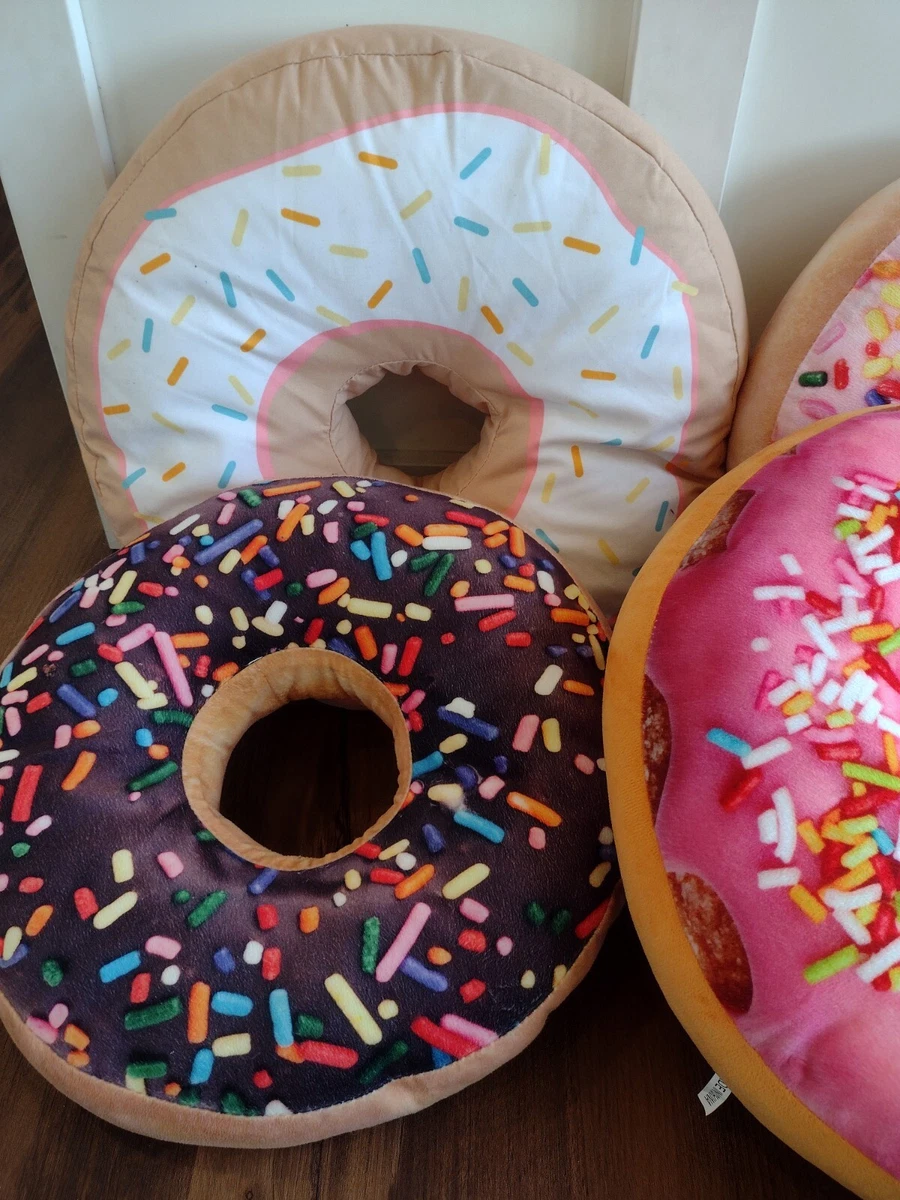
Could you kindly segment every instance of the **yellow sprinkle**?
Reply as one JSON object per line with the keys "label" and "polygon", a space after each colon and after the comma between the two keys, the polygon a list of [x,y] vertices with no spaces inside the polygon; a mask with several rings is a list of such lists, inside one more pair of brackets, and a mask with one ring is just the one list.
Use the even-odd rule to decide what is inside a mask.
{"label": "yellow sprinkle", "polygon": [[249,212],[245,208],[241,208],[238,213],[232,235],[231,239],[232,243],[235,247],[239,247],[242,242],[249,218]]}
{"label": "yellow sprinkle", "polygon": [[591,887],[596,888],[600,887],[611,869],[611,862],[599,862],[591,872],[588,878],[588,881]]}
{"label": "yellow sprinkle", "polygon": [[880,341],[888,337],[890,333],[890,326],[884,313],[880,309],[874,308],[867,311],[865,315],[865,322],[868,329],[874,338]]}
{"label": "yellow sprinkle", "polygon": [[869,925],[874,919],[877,914],[879,906],[878,903],[873,903],[856,910],[856,916],[862,925]]}
{"label": "yellow sprinkle", "polygon": [[141,264],[139,269],[141,273],[145,275],[165,265],[171,261],[171,255],[165,252]]}
{"label": "yellow sprinkle", "polygon": [[691,296],[697,295],[699,289],[695,286],[682,281],[676,281],[671,284],[672,290],[684,293]]}
{"label": "yellow sprinkle", "polygon": [[541,503],[548,503],[552,493],[556,478],[556,474],[550,471],[546,477],[541,494]]}
{"label": "yellow sprinkle", "polygon": [[561,749],[561,739],[559,722],[557,718],[547,718],[542,722],[541,727],[542,737],[545,748],[552,753],[558,753]]}
{"label": "yellow sprinkle", "polygon": [[344,880],[344,886],[351,891],[355,891],[361,886],[362,880],[360,873],[355,868],[351,868],[345,873]]}
{"label": "yellow sprinkle", "polygon": [[895,632],[893,625],[889,623],[881,623],[873,625],[859,626],[850,631],[851,640],[858,642],[866,642],[874,640],[880,640],[888,637]]}
{"label": "yellow sprinkle", "polygon": [[380,861],[388,861],[407,850],[409,846],[409,839],[401,839],[380,851],[378,857]]}
{"label": "yellow sprinkle", "polygon": [[10,679],[6,686],[7,692],[14,692],[24,687],[37,678],[37,667],[31,666]]}
{"label": "yellow sprinkle", "polygon": [[811,708],[815,702],[815,698],[812,693],[801,691],[784,703],[781,709],[785,716],[792,716],[801,714]]}
{"label": "yellow sprinkle", "polygon": [[579,445],[571,445],[571,454],[574,472],[576,478],[581,478],[584,473],[583,464]]}
{"label": "yellow sprinkle", "polygon": [[214,1039],[211,1046],[214,1057],[228,1057],[241,1056],[251,1053],[251,1035],[246,1032],[220,1036]]}
{"label": "yellow sprinkle", "polygon": [[526,365],[533,366],[534,360],[531,355],[515,342],[507,342],[507,349]]}
{"label": "yellow sprinkle", "polygon": [[185,434],[185,429],[169,420],[161,414],[155,411],[151,413],[152,419],[162,426],[180,434]]}
{"label": "yellow sprinkle", "polygon": [[187,295],[172,315],[170,324],[178,326],[194,305],[196,298],[192,295]]}
{"label": "yellow sprinkle", "polygon": [[444,754],[449,754],[461,749],[467,744],[468,740],[465,734],[457,733],[446,738],[439,744],[438,749]]}
{"label": "yellow sprinkle", "polygon": [[253,350],[263,339],[266,335],[266,331],[261,328],[257,328],[246,340],[240,347],[242,352],[248,352]]}
{"label": "yellow sprinkle", "polygon": [[249,622],[245,612],[242,608],[235,606],[230,611],[230,615],[235,626],[239,631],[244,632],[249,628]]}
{"label": "yellow sprinkle", "polygon": [[855,719],[852,713],[846,710],[837,710],[826,715],[825,719],[826,725],[830,728],[840,728],[855,724]]}
{"label": "yellow sprinkle", "polygon": [[490,307],[486,305],[482,305],[480,310],[485,319],[494,331],[498,334],[502,334],[504,330],[504,326]]}
{"label": "yellow sprinkle", "polygon": [[195,607],[194,614],[196,619],[203,625],[208,626],[212,624],[214,620],[214,615],[211,609],[208,605],[200,605]]}
{"label": "yellow sprinkle", "polygon": [[368,256],[368,250],[364,248],[340,244],[330,244],[329,251],[336,255],[363,259]]}
{"label": "yellow sprinkle", "polygon": [[399,1007],[394,1000],[387,999],[380,1002],[377,1010],[380,1017],[385,1020],[390,1020],[397,1016],[399,1012]]}
{"label": "yellow sprinkle", "polygon": [[117,343],[107,351],[107,359],[114,360],[130,348],[131,344],[130,339],[126,338]]}
{"label": "yellow sprinkle", "polygon": [[164,482],[168,482],[184,471],[187,465],[183,462],[177,462],[175,464],[162,474],[161,479]]}
{"label": "yellow sprinkle", "polygon": [[123,883],[132,879],[134,875],[134,867],[132,853],[127,849],[121,849],[114,852],[112,856],[111,862],[114,881],[117,883]]}
{"label": "yellow sprinkle", "polygon": [[549,174],[550,163],[551,140],[549,134],[545,133],[541,135],[539,156],[539,174],[543,176]]}
{"label": "yellow sprinkle", "polygon": [[108,927],[130,910],[136,905],[138,896],[136,891],[128,891],[120,895],[111,903],[100,909],[93,917],[93,924],[96,929],[104,929]]}
{"label": "yellow sprinkle", "polygon": [[570,248],[589,254],[595,255],[600,253],[601,249],[599,244],[574,237],[568,236],[563,238],[563,245]]}
{"label": "yellow sprinkle", "polygon": [[618,565],[620,561],[617,555],[609,544],[604,539],[600,538],[598,541],[598,545],[601,551],[607,559],[612,565]]}
{"label": "yellow sprinkle", "polygon": [[393,287],[393,283],[390,279],[386,279],[373,294],[367,302],[367,306],[371,309],[375,309]]}
{"label": "yellow sprinkle", "polygon": [[565,964],[559,964],[554,967],[552,979],[552,990],[556,990],[561,985],[567,974],[568,969]]}
{"label": "yellow sprinkle", "polygon": [[682,370],[680,366],[676,365],[672,369],[673,392],[675,400],[681,400],[683,397],[683,383]]}
{"label": "yellow sprinkle", "polygon": [[350,319],[323,306],[317,306],[316,312],[323,317],[340,326],[349,326],[351,323]]}
{"label": "yellow sprinkle", "polygon": [[492,565],[490,561],[485,559],[477,559],[473,564],[477,573],[482,574],[490,573],[492,569]]}
{"label": "yellow sprinkle", "polygon": [[447,899],[456,900],[489,877],[490,869],[485,863],[476,863],[466,868],[447,882],[442,889],[442,895]]}
{"label": "yellow sprinkle", "polygon": [[296,164],[298,165],[284,166],[282,169],[282,174],[287,177],[308,177],[317,176],[322,173],[322,166],[313,164]]}
{"label": "yellow sprinkle", "polygon": [[596,418],[598,414],[587,406],[577,401],[573,401],[569,401],[570,406],[574,407],[579,409],[591,417]]}
{"label": "yellow sprinkle", "polygon": [[401,219],[406,220],[417,212],[429,202],[433,197],[431,190],[425,190],[400,210]]}
{"label": "yellow sprinkle", "polygon": [[864,837],[860,844],[845,852],[841,857],[841,864],[848,870],[854,869],[873,857],[879,852],[877,844],[871,837]]}
{"label": "yellow sprinkle", "polygon": [[881,297],[884,302],[891,306],[896,308],[900,307],[900,286],[896,283],[887,283],[881,290]]}
{"label": "yellow sprinkle", "polygon": [[404,611],[406,616],[412,620],[425,621],[430,620],[432,613],[432,609],[426,606],[414,603],[408,603],[405,607]]}
{"label": "yellow sprinkle", "polygon": [[8,961],[14,954],[22,940],[22,928],[17,926],[12,926],[7,931],[3,940],[3,960]]}
{"label": "yellow sprinkle", "polygon": [[470,281],[469,276],[461,276],[459,286],[457,308],[459,312],[465,312],[467,307]]}
{"label": "yellow sprinkle", "polygon": [[338,494],[345,498],[353,498],[356,494],[354,489],[345,480],[338,480],[333,482],[332,487]]}
{"label": "yellow sprinkle", "polygon": [[118,405],[104,406],[103,411],[105,415],[121,415],[130,412],[130,405],[126,404],[120,404]]}
{"label": "yellow sprinkle", "polygon": [[864,378],[878,378],[884,375],[891,369],[892,363],[892,359],[888,357],[878,357],[878,358],[867,360],[863,366],[862,371]]}
{"label": "yellow sprinkle", "polygon": [[541,221],[519,222],[513,225],[512,229],[514,233],[525,233],[546,232],[551,230],[553,224],[548,220]]}
{"label": "yellow sprinkle", "polygon": [[520,982],[521,987],[525,989],[531,989],[535,986],[536,978],[534,971],[529,969],[525,971],[521,977]]}
{"label": "yellow sprinkle", "polygon": [[235,375],[228,375],[228,381],[243,401],[249,406],[253,406],[255,402],[253,397],[247,389]]}
{"label": "yellow sprinkle", "polygon": [[167,378],[167,382],[170,386],[174,386],[179,381],[188,365],[189,361],[187,357],[182,356],[176,362]]}
{"label": "yellow sprinkle", "polygon": [[359,152],[358,157],[359,161],[368,165],[378,166],[387,169],[396,169],[398,164],[396,159],[367,152]]}
{"label": "yellow sprinkle", "polygon": [[139,699],[153,699],[154,693],[148,682],[131,662],[126,661],[115,664],[114,669],[125,684]]}
{"label": "yellow sprinkle", "polygon": [[223,574],[230,574],[241,560],[240,553],[237,549],[231,549],[224,555],[219,564],[218,571]]}
{"label": "yellow sprinkle", "polygon": [[650,448],[651,450],[659,452],[667,449],[673,445],[675,441],[674,436],[669,435],[660,442]]}
{"label": "yellow sprinkle", "polygon": [[337,972],[325,978],[324,986],[338,1008],[365,1045],[378,1045],[382,1039],[382,1032],[373,1018],[345,978]]}
{"label": "yellow sprinkle", "polygon": [[650,483],[649,477],[645,477],[637,483],[625,497],[627,503],[632,503],[637,499]]}
{"label": "yellow sprinkle", "polygon": [[[875,870],[870,861],[866,860],[845,874],[833,880],[829,886],[842,891],[851,891],[862,886],[875,876]],[[825,890],[824,886],[820,892]]]}
{"label": "yellow sprinkle", "polygon": [[581,377],[585,379],[601,380],[608,381],[615,380],[616,374],[612,372],[589,369],[586,368],[581,370]]}
{"label": "yellow sprinkle", "polygon": [[294,222],[314,227],[318,227],[321,223],[320,219],[316,216],[288,208],[281,208],[281,216]]}
{"label": "yellow sprinkle", "polygon": [[124,1082],[126,1089],[141,1095],[147,1096],[146,1087],[146,1082],[144,1078],[140,1077],[136,1077],[126,1074]]}
{"label": "yellow sprinkle", "polygon": [[788,893],[791,900],[812,920],[817,924],[823,922],[827,916],[827,908],[800,883],[791,887]]}
{"label": "yellow sprinkle", "polygon": [[118,579],[114,587],[111,591],[109,595],[108,601],[110,605],[114,605],[124,601],[131,587],[137,578],[137,571],[128,569],[124,571]]}
{"label": "yellow sprinkle", "polygon": [[890,773],[895,774],[900,773],[900,756],[898,756],[897,744],[894,737],[891,733],[883,732],[883,746],[886,764]]}
{"label": "yellow sprinkle", "polygon": [[620,310],[618,305],[612,305],[588,327],[589,334],[594,334],[611,320]]}

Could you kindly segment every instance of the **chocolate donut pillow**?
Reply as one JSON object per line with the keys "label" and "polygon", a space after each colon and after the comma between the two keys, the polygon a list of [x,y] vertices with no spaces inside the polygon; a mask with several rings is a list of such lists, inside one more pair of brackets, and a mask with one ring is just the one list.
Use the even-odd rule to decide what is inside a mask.
{"label": "chocolate donut pillow", "polygon": [[829,417],[760,451],[710,488],[679,520],[642,569],[620,613],[611,644],[604,703],[604,736],[613,824],[626,894],[639,935],[667,999],[699,1048],[745,1104],[784,1141],[863,1197],[882,1200],[900,1193],[900,895],[900,410],[892,405]]}

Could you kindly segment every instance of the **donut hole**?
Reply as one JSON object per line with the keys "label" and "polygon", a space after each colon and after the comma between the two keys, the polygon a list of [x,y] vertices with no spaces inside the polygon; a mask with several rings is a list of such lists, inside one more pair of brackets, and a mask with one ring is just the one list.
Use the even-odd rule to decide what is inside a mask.
{"label": "donut hole", "polygon": [[385,811],[385,798],[392,797],[397,781],[397,762],[391,730],[370,710],[338,707],[312,699],[295,700],[254,722],[241,737],[228,759],[221,790],[220,813],[248,836],[278,854],[320,857],[334,852],[361,836]]}
{"label": "donut hole", "polygon": [[414,479],[437,474],[461,459],[480,443],[487,412],[453,394],[447,385],[415,368],[407,374],[387,373],[369,389],[349,399],[346,404],[363,437],[374,450],[379,464],[401,472]]}
{"label": "donut hole", "polygon": [[185,741],[182,759],[182,779],[186,798],[196,817],[221,843],[248,862],[287,872],[320,866],[354,852],[362,842],[375,839],[407,799],[413,766],[407,726],[397,701],[380,680],[359,663],[333,651],[292,646],[256,660],[222,684],[196,714]]}

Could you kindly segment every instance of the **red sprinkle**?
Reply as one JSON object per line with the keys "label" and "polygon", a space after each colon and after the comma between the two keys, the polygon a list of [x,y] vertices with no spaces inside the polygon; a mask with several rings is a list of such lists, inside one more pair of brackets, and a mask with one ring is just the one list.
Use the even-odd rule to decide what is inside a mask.
{"label": "red sprinkle", "polygon": [[365,524],[370,522],[381,528],[386,527],[390,522],[388,517],[363,512],[354,514],[354,521],[358,524]]}
{"label": "red sprinkle", "polygon": [[391,886],[395,886],[407,877],[401,872],[385,868],[373,868],[369,876],[370,881],[377,884],[383,884]]}
{"label": "red sprinkle", "polygon": [[163,585],[151,582],[139,582],[136,590],[142,594],[157,598],[163,595],[164,589]]}
{"label": "red sprinkle", "polygon": [[324,619],[317,617],[311,620],[303,639],[307,645],[311,645],[319,638],[324,626]]}
{"label": "red sprinkle", "polygon": [[35,893],[43,887],[45,881],[39,877],[26,876],[19,883],[18,889],[20,893],[31,894]]}
{"label": "red sprinkle", "polygon": [[106,643],[102,643],[97,646],[97,654],[105,660],[114,663],[122,662],[124,659],[124,653],[117,647]]}
{"label": "red sprinkle", "polygon": [[877,584],[873,584],[870,589],[867,599],[867,603],[876,613],[883,607],[885,594],[884,588]]}
{"label": "red sprinkle", "polygon": [[874,919],[868,926],[868,930],[876,947],[880,948],[897,936],[896,914],[892,905],[882,902],[879,906]]}
{"label": "red sprinkle", "polygon": [[93,893],[89,888],[81,887],[74,892],[74,903],[79,916],[83,921],[91,917],[99,910],[99,906]]}
{"label": "red sprinkle", "polygon": [[300,1043],[298,1048],[304,1060],[321,1065],[342,1069],[350,1069],[358,1063],[358,1054],[354,1049],[318,1041],[307,1040]]}
{"label": "red sprinkle", "polygon": [[275,928],[278,924],[278,913],[276,907],[271,904],[261,904],[257,906],[256,913],[257,921],[260,929],[266,931]]}
{"label": "red sprinkle", "polygon": [[464,1002],[468,1004],[478,999],[486,991],[486,984],[482,981],[478,979],[472,979],[460,986],[459,991]]}
{"label": "red sprinkle", "polygon": [[366,842],[357,847],[355,853],[364,858],[371,860],[376,859],[383,848],[372,842]]}
{"label": "red sprinkle", "polygon": [[886,972],[876,978],[872,983],[873,989],[880,991],[890,991],[892,987],[890,975]]}
{"label": "red sprinkle", "polygon": [[841,609],[835,602],[814,591],[807,591],[805,597],[808,604],[813,608],[824,615],[830,617],[835,617],[841,615]]}
{"label": "red sprinkle", "polygon": [[900,381],[893,379],[879,379],[874,383],[874,388],[878,393],[886,398],[894,400],[900,400]]}
{"label": "red sprinkle", "polygon": [[447,510],[445,513],[445,518],[449,523],[460,524],[476,528],[483,528],[487,522],[485,519],[468,513],[454,510]]}
{"label": "red sprinkle", "polygon": [[423,643],[421,638],[413,636],[406,641],[400,660],[398,671],[398,676],[408,676],[412,671]]}
{"label": "red sprinkle", "polygon": [[410,731],[418,733],[422,731],[424,727],[424,722],[420,713],[414,710],[407,716],[407,724]]}
{"label": "red sprinkle", "polygon": [[513,632],[505,635],[506,644],[511,647],[526,647],[530,645],[532,640],[530,632]]}
{"label": "red sprinkle", "polygon": [[268,1071],[262,1069],[255,1072],[252,1077],[254,1086],[260,1089],[266,1089],[272,1086],[274,1081]]}
{"label": "red sprinkle", "polygon": [[262,977],[268,981],[272,981],[278,978],[281,970],[281,951],[276,947],[267,947],[263,952],[261,968]]}
{"label": "red sprinkle", "polygon": [[40,765],[30,764],[25,766],[19,780],[12,807],[10,819],[14,822],[27,822],[31,819],[32,804],[43,769]]}
{"label": "red sprinkle", "polygon": [[755,768],[741,774],[729,790],[720,797],[720,804],[727,811],[735,811],[749,796],[762,780],[762,770]]}
{"label": "red sprinkle", "polygon": [[411,1022],[410,1029],[414,1034],[430,1045],[445,1052],[455,1058],[462,1058],[478,1049],[477,1044],[452,1031],[435,1024],[424,1016],[418,1016]]}
{"label": "red sprinkle", "polygon": [[282,571],[278,566],[269,571],[259,575],[254,580],[254,586],[257,591],[262,591],[275,586],[283,580],[284,576]]}
{"label": "red sprinkle", "polygon": [[518,574],[525,578],[530,578],[535,574],[536,570],[535,566],[531,563],[527,563],[519,566],[518,569]]}
{"label": "red sprinkle", "polygon": [[589,937],[599,926],[603,919],[610,902],[610,898],[608,898],[586,916],[575,926],[574,933],[578,938],[583,940]]}
{"label": "red sprinkle", "polygon": [[827,744],[815,743],[816,752],[820,758],[826,761],[858,761],[862,756],[862,749],[856,741],[848,741],[843,743]]}
{"label": "red sprinkle", "polygon": [[867,357],[874,358],[880,357],[881,353],[880,343],[876,341],[870,341],[865,344],[865,353]]}
{"label": "red sprinkle", "polygon": [[459,945],[464,949],[474,952],[483,952],[486,948],[487,944],[485,936],[481,931],[472,929],[465,929],[459,935],[457,940]]}
{"label": "red sprinkle", "polygon": [[875,650],[870,648],[864,651],[863,657],[872,671],[880,676],[893,689],[900,692],[900,680],[882,656]]}
{"label": "red sprinkle", "polygon": [[36,695],[26,704],[26,712],[30,714],[41,710],[51,704],[52,698],[49,692],[44,692]]}
{"label": "red sprinkle", "polygon": [[443,645],[449,645],[454,643],[456,639],[454,633],[446,632],[441,635],[440,640]]}
{"label": "red sprinkle", "polygon": [[837,390],[844,390],[848,386],[849,380],[849,367],[846,359],[842,358],[835,361],[833,369],[833,379],[834,385]]}
{"label": "red sprinkle", "polygon": [[210,656],[205,654],[199,656],[193,670],[195,677],[203,679],[207,677],[211,663]]}
{"label": "red sprinkle", "polygon": [[515,609],[502,609],[482,618],[478,622],[478,627],[483,632],[488,632],[501,627],[506,624],[515,619],[518,615]]}
{"label": "red sprinkle", "polygon": [[150,991],[151,981],[151,977],[150,973],[144,972],[135,976],[132,981],[130,992],[130,1002],[133,1004],[142,1004],[148,999]]}

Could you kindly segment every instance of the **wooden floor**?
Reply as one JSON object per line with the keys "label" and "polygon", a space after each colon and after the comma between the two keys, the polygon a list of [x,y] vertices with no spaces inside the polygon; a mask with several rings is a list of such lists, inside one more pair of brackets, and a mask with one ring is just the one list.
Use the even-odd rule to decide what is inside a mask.
{"label": "wooden floor", "polygon": [[[0,1200],[379,1200],[556,1200],[564,1197],[618,1200],[703,1199],[837,1200],[847,1194],[775,1140],[733,1098],[708,1119],[695,1095],[712,1074],[666,1007],[626,916],[617,922],[593,971],[529,1050],[482,1083],[416,1116],[317,1145],[272,1153],[212,1150],[156,1143],[106,1125],[55,1093],[21,1058],[0,1029]],[[106,546],[0,192],[0,658],[44,603],[103,554]]]}

